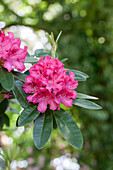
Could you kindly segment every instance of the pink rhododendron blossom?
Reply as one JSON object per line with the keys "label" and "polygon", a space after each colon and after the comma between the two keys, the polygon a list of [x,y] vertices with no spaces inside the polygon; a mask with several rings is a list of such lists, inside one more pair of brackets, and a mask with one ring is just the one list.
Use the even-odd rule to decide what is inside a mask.
{"label": "pink rhododendron blossom", "polygon": [[27,46],[24,47],[24,49],[21,49],[20,46],[21,42],[19,38],[14,38],[14,36],[12,32],[8,32],[8,36],[5,35],[4,31],[0,31],[0,66],[2,66],[6,68],[9,72],[14,68],[15,68],[19,71],[21,72],[25,70],[25,66],[23,62],[25,61],[25,57],[26,57],[28,52],[27,51]]}
{"label": "pink rhododendron blossom", "polygon": [[75,99],[77,95],[77,92],[73,89],[76,89],[78,85],[78,81],[76,79],[75,81],[75,76],[73,72],[69,71],[69,75],[65,74],[67,73],[67,70],[64,69],[64,64],[59,61],[61,60],[57,59],[51,59],[51,56],[46,56],[44,60],[42,56],[40,60],[39,59],[39,63],[35,64],[29,69],[30,75],[26,76],[25,80],[25,84],[23,85],[23,89],[25,93],[33,93],[27,97],[28,102],[33,102],[33,104],[39,103],[38,104],[37,110],[43,113],[44,112],[46,111],[48,103],[50,105],[50,109],[53,110],[60,109],[60,103],[64,104],[67,107],[71,107],[73,102],[73,99]]}

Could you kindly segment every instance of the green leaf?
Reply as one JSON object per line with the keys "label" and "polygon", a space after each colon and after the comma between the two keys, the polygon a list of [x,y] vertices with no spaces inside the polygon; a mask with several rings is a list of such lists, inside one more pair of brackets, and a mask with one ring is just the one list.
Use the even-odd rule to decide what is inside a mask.
{"label": "green leaf", "polygon": [[51,45],[52,47],[53,43],[52,45],[52,40],[49,34],[47,32],[47,35],[49,42]]}
{"label": "green leaf", "polygon": [[5,114],[3,114],[0,118],[0,127],[1,129],[4,125],[5,124],[7,126],[9,126],[9,117]]}
{"label": "green leaf", "polygon": [[19,79],[24,82],[25,82],[25,78],[27,75],[26,74],[15,71],[12,71],[13,75],[18,79]]}
{"label": "green leaf", "polygon": [[73,104],[87,109],[92,109],[97,110],[98,109],[102,109],[102,107],[95,103],[88,100],[82,99],[75,99],[73,102]]}
{"label": "green leaf", "polygon": [[46,51],[43,49],[39,49],[35,50],[35,56],[37,56],[41,53],[45,53]]}
{"label": "green leaf", "polygon": [[4,68],[2,66],[0,69],[0,83],[1,83],[3,88],[9,91],[12,89],[13,89],[14,82],[14,78],[12,72],[7,72],[9,71]]}
{"label": "green leaf", "polygon": [[62,110],[56,111],[54,111],[54,113],[58,127],[60,130],[63,136],[69,143],[69,144],[78,149],[81,149],[83,144],[83,138],[80,130],[76,124],[76,123],[69,114],[65,111],[61,109]]}
{"label": "green leaf", "polygon": [[71,71],[75,74],[75,79],[79,81],[86,81],[89,76],[86,74],[77,70],[67,69],[67,71],[68,75],[70,70]]}
{"label": "green leaf", "polygon": [[53,117],[53,128],[56,129],[57,129],[57,125],[54,114]]}
{"label": "green leaf", "polygon": [[14,94],[21,106],[25,108],[29,106],[29,104],[26,98],[28,96],[23,90],[23,86],[22,88],[23,84],[22,82],[18,80],[19,81],[15,81],[15,86],[14,84],[13,92]]}
{"label": "green leaf", "polygon": [[27,56],[24,62],[27,63],[32,63],[40,61],[39,60],[39,59],[32,57],[27,58]]}
{"label": "green leaf", "polygon": [[39,149],[43,148],[48,141],[51,135],[53,127],[53,119],[52,115],[51,110],[49,110],[44,113],[40,114],[36,120],[35,121],[34,127],[33,130],[33,136],[36,147]]}
{"label": "green leaf", "polygon": [[[52,56],[51,52],[47,52],[43,49],[38,49],[36,50],[35,51],[35,56],[39,57],[44,56],[42,57],[48,56]],[[55,58],[58,58],[58,55],[55,51]]]}
{"label": "green leaf", "polygon": [[0,93],[0,101],[1,103],[4,99],[4,94]]}
{"label": "green leaf", "polygon": [[0,170],[4,170],[5,168],[5,161],[3,157],[2,156],[1,154],[0,156]]}
{"label": "green leaf", "polygon": [[62,33],[62,32],[61,30],[56,39],[56,43],[57,43]]}
{"label": "green leaf", "polygon": [[24,109],[19,118],[18,122],[18,126],[23,126],[31,122],[36,119],[39,115],[40,113],[37,109],[36,107],[38,106],[34,105],[32,106],[27,107],[29,108]]}
{"label": "green leaf", "polygon": [[24,72],[24,74],[29,75],[30,75],[30,74],[29,70],[28,70]]}
{"label": "green leaf", "polygon": [[30,57],[30,54],[28,52],[27,57]]}
{"label": "green leaf", "polygon": [[51,53],[49,52],[41,52],[43,53],[39,53],[38,56],[39,57],[43,56],[43,57],[47,56],[51,56]]}
{"label": "green leaf", "polygon": [[55,58],[58,58],[58,55],[55,51]]}
{"label": "green leaf", "polygon": [[0,103],[0,118],[3,113],[4,115],[4,113],[8,106],[8,101],[9,100],[5,99]]}
{"label": "green leaf", "polygon": [[62,63],[68,60],[68,58],[65,58],[61,60]]}
{"label": "green leaf", "polygon": [[93,96],[88,95],[80,93],[77,93],[77,98],[83,99],[87,99],[98,100],[98,98]]}

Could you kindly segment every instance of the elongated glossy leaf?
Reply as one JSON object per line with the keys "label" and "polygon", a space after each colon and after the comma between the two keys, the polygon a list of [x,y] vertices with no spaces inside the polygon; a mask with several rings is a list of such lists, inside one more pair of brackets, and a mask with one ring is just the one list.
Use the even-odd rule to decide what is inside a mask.
{"label": "elongated glossy leaf", "polygon": [[56,39],[56,43],[57,43],[62,33],[62,32],[61,30]]}
{"label": "elongated glossy leaf", "polygon": [[14,78],[12,72],[8,72],[8,70],[6,70],[6,69],[2,67],[1,69],[0,67],[0,82],[3,88],[4,88],[9,91],[13,89],[14,82]]}
{"label": "elongated glossy leaf", "polygon": [[98,100],[98,98],[93,96],[88,95],[80,93],[77,93],[77,98],[83,99],[87,99]]}
{"label": "elongated glossy leaf", "polygon": [[83,144],[83,138],[80,130],[76,124],[76,123],[69,114],[65,111],[61,109],[62,110],[56,111],[54,111],[54,113],[58,127],[60,130],[63,136],[69,143],[71,145],[78,149],[81,149]]}
{"label": "elongated glossy leaf", "polygon": [[23,87],[23,83],[22,82],[18,80],[19,81],[15,81],[15,86],[14,84],[13,92],[14,94],[21,106],[25,108],[28,107],[29,104],[26,98],[27,96],[27,95],[23,90],[22,85]]}
{"label": "elongated glossy leaf", "polygon": [[[35,56],[39,57],[44,56],[42,57],[48,56],[52,56],[51,52],[48,52],[43,49],[38,49],[36,50],[35,51]],[[58,55],[55,51],[55,58],[58,58]]]}
{"label": "elongated glossy leaf", "polygon": [[50,55],[50,52],[47,52],[43,49],[38,49],[36,50],[35,51],[35,56],[39,57],[44,56]]}
{"label": "elongated glossy leaf", "polygon": [[5,113],[3,116],[3,121],[2,122],[7,126],[11,125],[10,124],[9,118]]}
{"label": "elongated glossy leaf", "polygon": [[86,81],[89,76],[86,74],[82,72],[77,70],[67,69],[67,71],[68,75],[70,70],[71,71],[75,74],[75,79],[79,81]]}
{"label": "elongated glossy leaf", "polygon": [[0,93],[0,101],[1,103],[4,99],[4,94]]}
{"label": "elongated glossy leaf", "polygon": [[41,52],[43,53],[39,53],[38,56],[39,57],[43,56],[43,57],[47,56],[51,56],[51,53],[49,52]]}
{"label": "elongated glossy leaf", "polygon": [[37,110],[37,106],[35,105],[31,106],[30,106],[24,109],[19,118],[18,122],[18,126],[23,126],[31,122],[36,119],[39,115],[41,113]]}
{"label": "elongated glossy leaf", "polygon": [[9,117],[5,114],[3,114],[0,118],[0,127],[1,129],[4,125],[5,124],[7,126],[9,126]]}
{"label": "elongated glossy leaf", "polygon": [[15,71],[12,71],[13,75],[18,79],[19,79],[24,82],[25,82],[25,78],[27,75],[26,74]]}
{"label": "elongated glossy leaf", "polygon": [[4,170],[5,168],[5,162],[4,158],[0,155],[0,170]]}
{"label": "elongated glossy leaf", "polygon": [[102,109],[102,107],[95,103],[91,101],[83,99],[75,99],[73,102],[73,104],[84,108],[96,110],[98,109]]}
{"label": "elongated glossy leaf", "polygon": [[0,103],[0,117],[3,113],[4,115],[4,113],[8,106],[8,101],[9,100],[5,99]]}
{"label": "elongated glossy leaf", "polygon": [[89,78],[89,76],[87,74],[77,70],[69,70],[74,72],[74,74],[81,74],[87,78]]}
{"label": "elongated glossy leaf", "polygon": [[25,58],[27,59],[23,62],[27,63],[31,63],[38,62],[39,59],[32,57],[27,57],[29,58]]}
{"label": "elongated glossy leaf", "polygon": [[41,53],[45,53],[46,51],[43,49],[39,49],[35,50],[35,56],[37,56]]}
{"label": "elongated glossy leaf", "polygon": [[57,129],[57,125],[56,120],[54,114],[53,117],[53,128],[56,129]]}
{"label": "elongated glossy leaf", "polygon": [[50,110],[48,110],[48,111],[44,113],[39,115],[37,119],[36,118],[33,130],[33,136],[36,147],[39,149],[43,148],[48,141],[51,135],[51,134],[53,127],[53,119],[52,114]]}
{"label": "elongated glossy leaf", "polygon": [[65,58],[61,60],[62,63],[68,60],[68,58]]}

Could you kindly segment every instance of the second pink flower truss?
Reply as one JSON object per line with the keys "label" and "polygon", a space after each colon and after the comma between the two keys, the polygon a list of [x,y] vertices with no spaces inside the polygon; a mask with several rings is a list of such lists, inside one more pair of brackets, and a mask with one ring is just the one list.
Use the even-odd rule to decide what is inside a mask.
{"label": "second pink flower truss", "polygon": [[23,89],[25,93],[30,93],[32,94],[27,97],[28,102],[33,102],[33,104],[39,103],[38,104],[37,110],[43,113],[46,111],[48,103],[50,105],[50,109],[53,110],[60,109],[60,103],[64,104],[67,107],[72,107],[73,99],[75,99],[77,95],[77,92],[73,89],[76,89],[78,85],[78,81],[76,79],[75,81],[75,76],[73,72],[69,71],[69,75],[65,74],[67,73],[67,70],[64,69],[64,64],[59,61],[61,60],[57,59],[51,59],[51,56],[46,56],[44,61],[42,56],[40,60],[39,59],[39,63],[35,64],[31,67],[29,71],[31,73],[25,79],[25,84],[23,85]]}
{"label": "second pink flower truss", "polygon": [[25,70],[25,66],[23,62],[25,61],[25,57],[26,57],[28,52],[27,51],[27,46],[23,47],[25,48],[23,49],[20,48],[21,42],[19,38],[14,38],[14,34],[12,32],[8,32],[8,36],[5,35],[4,31],[0,31],[0,67],[2,66],[6,68],[9,72],[13,69],[15,68],[19,71],[21,72]]}

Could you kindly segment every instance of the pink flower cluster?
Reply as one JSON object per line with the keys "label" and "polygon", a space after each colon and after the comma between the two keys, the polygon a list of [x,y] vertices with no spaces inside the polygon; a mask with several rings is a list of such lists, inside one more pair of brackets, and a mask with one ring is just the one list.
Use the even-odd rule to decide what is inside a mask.
{"label": "pink flower cluster", "polygon": [[25,93],[30,93],[32,94],[27,97],[28,102],[33,102],[33,104],[39,103],[38,104],[37,110],[43,113],[44,112],[46,111],[48,103],[50,105],[50,109],[53,110],[60,109],[60,103],[64,104],[67,107],[71,107],[73,102],[73,99],[75,99],[77,95],[77,92],[73,89],[76,89],[78,85],[78,81],[76,79],[75,81],[75,76],[73,72],[69,71],[69,75],[66,74],[67,72],[68,71],[64,69],[64,64],[59,61],[61,60],[57,59],[51,59],[51,56],[46,56],[44,60],[42,56],[40,60],[39,59],[39,63],[35,64],[31,67],[29,71],[31,73],[25,79],[25,84],[23,85],[23,89]]}
{"label": "pink flower cluster", "polygon": [[23,62],[25,61],[25,58],[28,52],[27,51],[27,46],[24,47],[24,49],[21,49],[20,46],[21,42],[19,38],[14,38],[14,36],[12,32],[8,32],[8,36],[5,35],[4,31],[0,31],[0,66],[3,66],[10,72],[13,68],[14,67],[19,71],[21,72],[25,70],[25,66]]}

